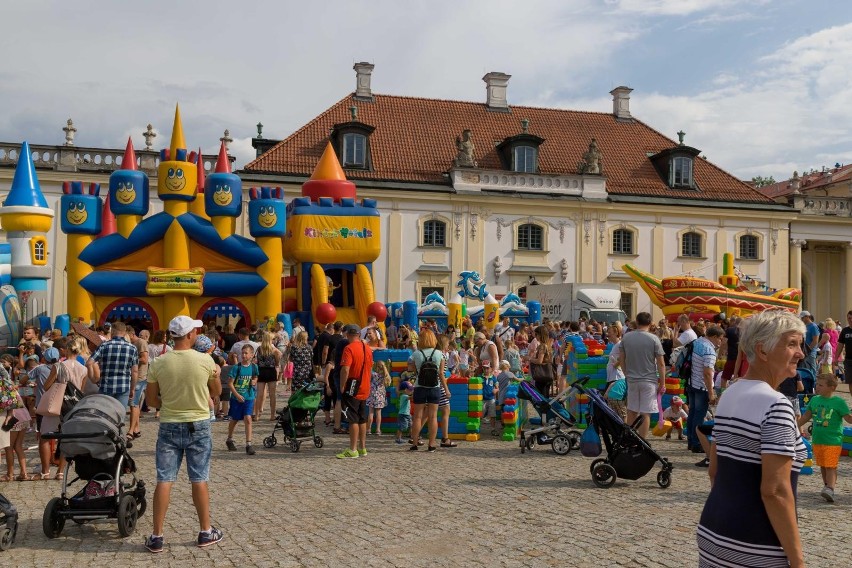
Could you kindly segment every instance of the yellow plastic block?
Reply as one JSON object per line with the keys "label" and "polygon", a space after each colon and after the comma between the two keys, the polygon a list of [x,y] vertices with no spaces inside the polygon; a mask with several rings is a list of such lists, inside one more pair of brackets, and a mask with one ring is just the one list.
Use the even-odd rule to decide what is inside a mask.
{"label": "yellow plastic block", "polygon": [[482,401],[483,399],[483,395],[481,394],[477,394],[479,395],[469,395],[468,397],[469,401]]}
{"label": "yellow plastic block", "polygon": [[481,391],[483,387],[484,386],[480,383],[475,383],[477,384],[469,384],[469,390],[474,391]]}
{"label": "yellow plastic block", "polygon": [[472,442],[479,441],[480,437],[480,434],[476,433],[472,433],[474,434],[468,434],[464,436],[465,441]]}

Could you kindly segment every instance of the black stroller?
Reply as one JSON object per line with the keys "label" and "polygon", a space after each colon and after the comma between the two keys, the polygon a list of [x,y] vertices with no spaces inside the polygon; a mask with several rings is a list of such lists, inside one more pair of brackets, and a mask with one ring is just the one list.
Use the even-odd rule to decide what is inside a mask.
{"label": "black stroller", "polygon": [[[54,497],[48,502],[43,515],[43,531],[48,538],[57,538],[61,533],[68,518],[78,524],[99,519],[117,519],[119,532],[125,538],[134,532],[138,517],[146,511],[145,483],[135,477],[136,465],[127,452],[124,405],[109,396],[96,394],[82,399],[62,418],[61,433],[45,433],[42,438],[59,440],[57,451],[67,460],[60,497]],[[70,497],[68,488],[78,482],[86,482]],[[75,477],[71,478],[72,466]]]}
{"label": "black stroller", "polygon": [[18,514],[16,509],[7,498],[0,494],[0,551],[6,550],[10,548],[14,542],[18,527]]}
{"label": "black stroller", "polygon": [[312,382],[297,390],[290,396],[287,407],[276,412],[276,422],[272,434],[263,440],[264,448],[274,448],[278,442],[275,433],[280,429],[284,435],[284,443],[289,443],[292,452],[298,452],[302,443],[306,441],[311,442],[318,448],[322,448],[324,444],[323,438],[315,434],[314,418],[318,411],[325,387],[323,383]]}
{"label": "black stroller", "polygon": [[542,445],[550,444],[553,451],[558,455],[566,455],[573,449],[579,448],[581,433],[574,428],[576,421],[564,406],[565,401],[573,390],[569,387],[555,397],[550,399],[543,396],[530,381],[521,381],[518,386],[518,399],[529,401],[539,417],[540,424],[533,428],[528,430],[521,429],[519,439],[521,453],[534,448],[536,444]]}
{"label": "black stroller", "polygon": [[631,480],[635,480],[647,475],[658,461],[663,466],[657,475],[657,483],[663,488],[669,487],[671,483],[672,464],[653,450],[646,440],[640,437],[635,429],[641,417],[631,426],[626,424],[616,412],[612,410],[598,390],[585,387],[590,377],[584,377],[574,382],[572,386],[589,397],[590,410],[589,411],[590,427],[594,427],[601,438],[606,449],[607,457],[595,459],[590,466],[590,471],[593,481],[598,487],[605,488],[611,487],[618,477]]}

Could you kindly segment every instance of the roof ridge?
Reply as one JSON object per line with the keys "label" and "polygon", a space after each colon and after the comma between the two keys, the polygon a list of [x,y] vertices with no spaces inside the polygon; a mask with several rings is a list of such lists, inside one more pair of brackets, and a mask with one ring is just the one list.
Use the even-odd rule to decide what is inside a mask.
{"label": "roof ridge", "polygon": [[[443,102],[472,105],[486,107],[486,103],[479,101],[475,101],[429,97],[423,97],[404,95],[398,95],[375,93],[373,95],[377,97],[391,98],[437,102]],[[600,111],[582,110],[554,107],[550,107],[530,105],[520,105],[510,104],[508,109],[531,109],[551,112],[556,111],[573,113],[603,115],[613,115],[608,111]]]}

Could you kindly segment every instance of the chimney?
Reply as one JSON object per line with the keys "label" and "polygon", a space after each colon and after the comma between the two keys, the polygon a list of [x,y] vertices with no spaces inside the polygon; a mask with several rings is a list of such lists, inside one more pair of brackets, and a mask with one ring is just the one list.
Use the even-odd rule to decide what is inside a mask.
{"label": "chimney", "polygon": [[629,109],[630,94],[633,89],[625,86],[619,86],[609,92],[613,97],[613,113],[616,119],[632,121],[632,116]]}
{"label": "chimney", "polygon": [[489,72],[482,79],[487,84],[486,91],[487,94],[486,103],[487,110],[502,112],[510,112],[507,100],[507,86],[511,75],[499,72]]}
{"label": "chimney", "polygon": [[372,102],[374,100],[371,89],[371,75],[375,66],[373,64],[366,62],[361,62],[354,64],[353,68],[356,72],[356,84],[355,99],[359,100]]}

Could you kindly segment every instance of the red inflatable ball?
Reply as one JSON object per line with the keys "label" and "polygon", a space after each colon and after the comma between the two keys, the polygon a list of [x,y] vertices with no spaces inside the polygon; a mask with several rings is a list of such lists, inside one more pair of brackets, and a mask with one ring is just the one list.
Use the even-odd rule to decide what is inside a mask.
{"label": "red inflatable ball", "polygon": [[379,302],[373,302],[367,306],[367,314],[376,317],[378,322],[384,322],[387,318],[388,313],[386,307],[383,303]]}
{"label": "red inflatable ball", "polygon": [[318,322],[324,325],[335,321],[337,316],[335,307],[329,303],[323,303],[317,306],[315,316]]}

